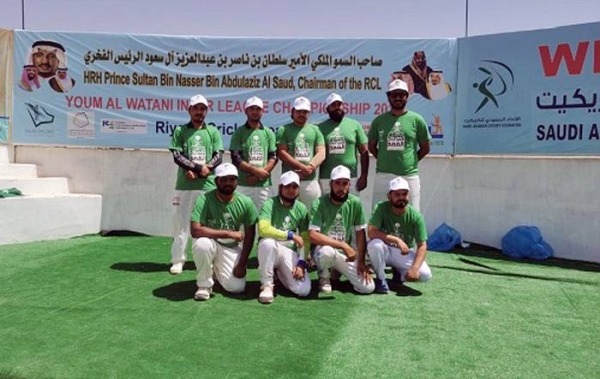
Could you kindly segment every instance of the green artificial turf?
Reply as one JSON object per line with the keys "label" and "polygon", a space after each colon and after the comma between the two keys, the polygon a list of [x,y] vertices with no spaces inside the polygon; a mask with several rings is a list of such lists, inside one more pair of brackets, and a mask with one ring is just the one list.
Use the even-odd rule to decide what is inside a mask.
{"label": "green artificial turf", "polygon": [[493,252],[474,250],[450,253],[429,253],[428,260],[434,275],[431,282],[396,286],[389,295],[356,296],[346,281],[335,284],[332,295],[317,294],[315,280],[310,298],[301,300],[278,288],[274,304],[264,306],[256,301],[260,287],[256,258],[251,258],[246,295],[233,296],[218,289],[209,302],[194,302],[195,272],[191,263],[180,276],[168,275],[170,239],[155,237],[110,237],[89,236],[67,240],[0,246],[0,378],[313,378],[404,377],[429,378],[600,378],[600,265],[558,260],[539,262],[512,262]]}

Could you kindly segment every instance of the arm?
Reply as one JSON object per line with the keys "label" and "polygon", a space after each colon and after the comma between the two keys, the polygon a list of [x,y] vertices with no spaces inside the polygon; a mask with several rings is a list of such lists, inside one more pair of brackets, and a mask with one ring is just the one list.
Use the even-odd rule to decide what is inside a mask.
{"label": "arm", "polygon": [[424,142],[419,142],[419,149],[417,153],[419,161],[423,159],[430,151],[430,141],[428,140]]}
{"label": "arm", "polygon": [[247,264],[248,258],[252,250],[254,243],[256,231],[256,224],[253,224],[245,228],[242,250],[238,261],[236,265],[233,270],[233,275],[237,278],[244,278],[246,275]]}
{"label": "arm", "polygon": [[387,244],[396,246],[400,249],[402,254],[405,255],[409,253],[409,248],[407,244],[401,239],[399,237],[387,234],[373,225],[371,223],[368,227],[368,234],[371,239],[379,239],[383,241]]}
{"label": "arm", "polygon": [[366,251],[366,234],[365,229],[355,231],[355,236],[357,244],[357,270],[359,277],[364,278],[369,283],[372,279],[370,273],[365,261]]}
{"label": "arm", "polygon": [[229,230],[215,229],[202,225],[198,222],[192,221],[190,225],[191,234],[193,238],[199,238],[204,237],[214,239],[220,238],[224,238],[233,239],[238,241],[242,241],[243,237],[242,233],[239,231]]}
{"label": "arm", "polygon": [[359,178],[358,177],[356,186],[358,191],[362,191],[367,185],[367,181],[369,169],[369,154],[367,144],[361,144],[358,149],[360,154],[360,158],[361,170]]}
{"label": "arm", "polygon": [[211,159],[206,165],[209,170],[212,171],[220,164],[222,163],[223,150],[219,150],[214,152],[212,157]]}
{"label": "arm", "polygon": [[344,241],[339,241],[325,235],[321,233],[317,230],[312,229],[308,231],[311,244],[322,246],[327,245],[333,247],[333,248],[342,250],[347,257],[347,261],[354,261],[357,255],[355,250],[348,244]]}
{"label": "arm", "polygon": [[414,261],[412,266],[406,275],[406,281],[415,281],[419,280],[419,271],[423,262],[424,262],[427,251],[427,245],[425,240],[421,242],[417,243],[417,249]]}
{"label": "arm", "polygon": [[183,154],[179,151],[175,150],[172,150],[173,157],[174,161],[178,166],[187,171],[192,171],[197,174],[200,174],[202,167],[201,165],[196,164],[190,160]]}
{"label": "arm", "polygon": [[315,154],[309,164],[311,166],[316,169],[316,168],[320,166],[325,159],[326,155],[326,152],[325,145],[317,145],[315,148]]}
{"label": "arm", "polygon": [[377,140],[369,140],[368,145],[368,150],[377,160],[378,154]]}
{"label": "arm", "polygon": [[295,169],[300,171],[305,168],[305,165],[299,162],[295,159],[289,154],[288,147],[288,146],[284,144],[281,144],[277,145],[277,154],[280,160],[284,163],[294,168]]}

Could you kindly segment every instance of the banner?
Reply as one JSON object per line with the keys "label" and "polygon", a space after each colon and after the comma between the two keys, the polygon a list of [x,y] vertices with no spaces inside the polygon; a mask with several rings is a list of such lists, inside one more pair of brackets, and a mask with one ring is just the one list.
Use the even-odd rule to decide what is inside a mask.
{"label": "banner", "polygon": [[13,60],[13,31],[0,29],[0,143],[8,143],[10,139],[9,127],[11,114],[12,104],[13,80],[12,82],[13,74],[12,66]]}
{"label": "banner", "polygon": [[459,40],[459,74],[455,148],[457,154],[522,154],[548,155],[565,154],[600,154],[600,22],[545,30],[474,37]]}
{"label": "banner", "polygon": [[234,129],[244,124],[243,103],[248,98],[256,95],[265,101],[264,124],[274,129],[290,121],[291,104],[297,96],[306,96],[311,100],[313,110],[309,122],[316,124],[328,118],[325,108],[325,99],[332,91],[341,94],[347,106],[347,115],[359,121],[366,129],[376,116],[389,110],[386,94],[387,84],[395,77],[405,78],[414,92],[409,101],[408,108],[421,114],[430,126],[433,139],[432,153],[452,154],[457,57],[457,40],[396,40],[220,38],[15,31],[14,142],[22,143],[150,148],[166,148],[175,126],[189,121],[187,110],[188,98],[200,92],[211,102],[206,120],[221,131],[226,149]]}

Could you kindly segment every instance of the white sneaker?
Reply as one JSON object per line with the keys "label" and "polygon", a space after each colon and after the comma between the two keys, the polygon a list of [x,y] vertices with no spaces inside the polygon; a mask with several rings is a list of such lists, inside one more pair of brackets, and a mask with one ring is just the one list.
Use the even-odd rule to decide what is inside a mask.
{"label": "white sneaker", "polygon": [[204,301],[210,299],[211,289],[207,288],[199,287],[195,293],[194,295],[194,299],[197,300]]}
{"label": "white sneaker", "polygon": [[332,286],[331,286],[329,278],[320,278],[319,281],[319,291],[325,293],[331,293],[332,291]]}
{"label": "white sneaker", "polygon": [[273,302],[274,298],[273,290],[273,286],[272,285],[268,285],[263,287],[258,299],[260,303],[267,304],[269,304]]}
{"label": "white sneaker", "polygon": [[170,274],[175,275],[181,274],[183,270],[184,262],[179,262],[181,263],[175,263],[171,266],[169,270]]}

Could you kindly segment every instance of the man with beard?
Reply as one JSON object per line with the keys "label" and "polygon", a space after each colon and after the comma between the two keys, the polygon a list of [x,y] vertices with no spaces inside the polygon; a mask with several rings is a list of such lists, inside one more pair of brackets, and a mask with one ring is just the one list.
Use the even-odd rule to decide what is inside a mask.
{"label": "man with beard", "polygon": [[195,201],[198,196],[215,187],[213,171],[222,162],[223,145],[220,132],[216,128],[205,123],[205,119],[208,109],[208,102],[204,96],[196,95],[190,99],[188,110],[190,117],[190,122],[175,128],[169,149],[173,154],[174,161],[178,168],[175,197],[173,199],[173,204],[176,208],[174,223],[174,238],[171,250],[171,259],[172,265],[170,269],[171,274],[176,275],[181,273],[186,259],[186,253],[189,236],[189,219]]}
{"label": "man with beard", "polygon": [[367,246],[368,255],[376,275],[375,284],[375,291],[379,293],[387,293],[389,289],[385,275],[386,264],[391,266],[395,272],[400,272],[400,281],[420,281],[424,282],[430,280],[432,276],[431,270],[425,260],[427,249],[427,233],[423,217],[420,212],[408,204],[409,192],[409,183],[401,177],[396,177],[389,182],[388,200],[380,202],[376,205],[371,217],[368,228],[368,233],[370,240]]}
{"label": "man with beard", "polygon": [[[239,293],[245,291],[247,262],[254,243],[257,214],[256,208],[249,197],[236,192],[238,172],[235,166],[229,163],[224,163],[216,167],[216,189],[207,192],[198,198],[191,216],[191,233],[194,239],[192,249],[197,272],[197,278],[196,283],[198,288],[194,295],[194,300],[209,300],[214,282],[213,275],[226,292]],[[240,231],[243,224],[244,232]]]}
{"label": "man with beard", "polygon": [[414,92],[418,93],[427,99],[430,99],[427,89],[427,84],[429,75],[433,70],[427,64],[426,56],[424,51],[414,51],[412,62],[404,67],[403,70],[409,73],[412,79],[414,86]]}
{"label": "man with beard", "polygon": [[[342,165],[350,169],[351,173],[351,192],[356,195],[367,186],[367,182],[369,163],[369,155],[367,145],[368,140],[361,124],[357,121],[345,116],[343,97],[333,92],[326,100],[326,109],[329,115],[329,119],[318,125],[324,136],[326,149],[326,157],[319,169],[319,180],[322,191],[325,192],[329,187],[329,179],[331,174],[331,170],[338,165]],[[360,175],[357,180],[357,150],[360,155],[361,169]]]}
{"label": "man with beard", "polygon": [[35,67],[32,65],[24,65],[22,74],[21,79],[18,84],[20,88],[26,91],[31,92],[35,89],[40,89],[40,82]]}
{"label": "man with beard", "polygon": [[261,123],[263,112],[263,101],[257,97],[252,97],[245,102],[246,123],[237,129],[232,136],[230,148],[232,162],[239,170],[240,176],[238,180],[238,192],[250,197],[257,206],[261,205],[269,198],[271,184],[271,173],[277,162],[276,152],[275,135],[272,130]]}
{"label": "man with beard", "polygon": [[59,60],[62,60],[65,55],[65,48],[60,44],[53,41],[36,41],[32,46],[32,63],[35,67],[38,75],[45,79],[49,79],[55,75],[59,65]]}
{"label": "man with beard", "polygon": [[[346,167],[339,165],[331,170],[330,193],[322,196],[313,203],[310,220],[309,235],[311,244],[315,245],[313,253],[313,260],[316,264],[319,278],[319,291],[326,293],[332,292],[330,280],[330,269],[334,269],[348,278],[356,291],[363,294],[368,294],[374,291],[374,285],[365,262],[366,238],[366,220],[360,199],[356,195],[349,194],[351,178],[350,170]],[[353,231],[355,247],[351,246]]]}
{"label": "man with beard", "polygon": [[368,133],[369,145],[369,150],[377,160],[375,182],[373,194],[373,203],[379,199],[384,198],[389,181],[397,176],[401,176],[408,181],[410,188],[410,203],[415,209],[420,210],[420,179],[418,175],[418,162],[429,153],[431,137],[426,123],[422,116],[406,109],[409,94],[407,84],[401,80],[397,79],[389,84],[387,95],[391,110],[375,118],[372,122]]}
{"label": "man with beard", "polygon": [[277,270],[277,275],[284,287],[299,296],[304,297],[308,295],[311,289],[311,283],[306,272],[307,266],[305,255],[308,245],[308,211],[304,204],[296,200],[299,195],[300,178],[294,171],[288,171],[281,175],[279,184],[278,195],[267,200],[260,211],[258,218],[259,239],[258,252],[259,270],[262,284],[259,299],[261,303],[268,304],[273,302],[274,297],[273,292],[274,286],[273,282],[274,270]]}
{"label": "man with beard", "polygon": [[309,100],[304,97],[297,97],[294,102],[291,117],[294,122],[281,126],[276,133],[278,158],[282,160],[282,172],[295,171],[301,178],[299,199],[309,208],[314,200],[321,196],[321,191],[317,177],[317,169],[321,164],[325,157],[325,148],[323,135],[317,126],[307,122],[311,111],[311,105]]}

